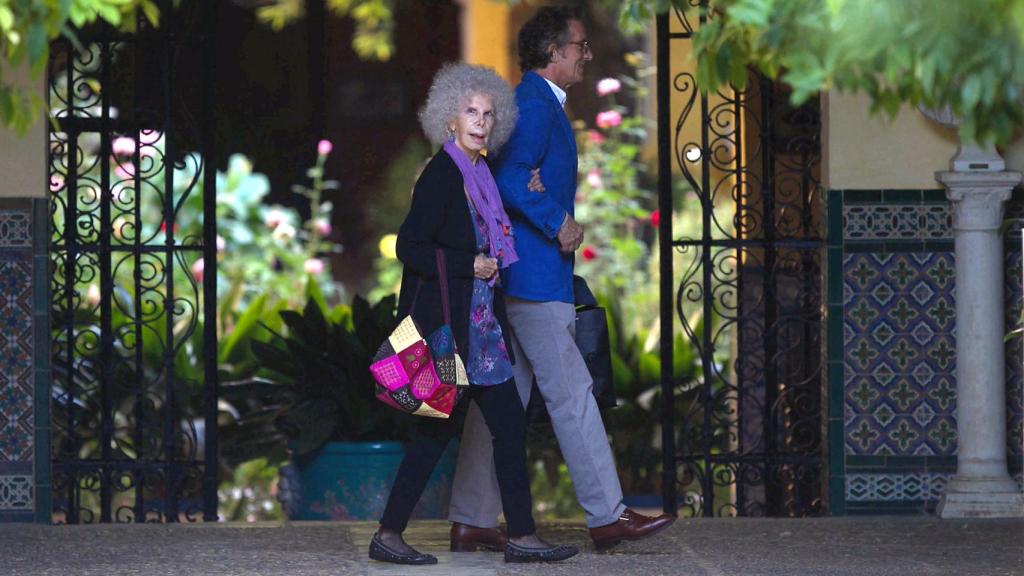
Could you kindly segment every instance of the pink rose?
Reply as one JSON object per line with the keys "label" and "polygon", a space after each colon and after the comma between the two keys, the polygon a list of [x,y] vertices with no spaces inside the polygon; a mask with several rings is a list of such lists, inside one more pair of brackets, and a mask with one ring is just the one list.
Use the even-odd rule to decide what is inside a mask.
{"label": "pink rose", "polygon": [[318,258],[311,258],[306,260],[304,264],[304,268],[307,273],[311,275],[318,275],[323,273],[325,267],[323,261]]}
{"label": "pink rose", "polygon": [[205,266],[204,260],[202,258],[198,258],[193,264],[191,268],[192,273],[197,283],[202,283],[204,274]]}
{"label": "pink rose", "polygon": [[320,235],[325,237],[330,235],[332,231],[332,227],[330,221],[325,218],[321,218],[316,221],[314,225],[316,229]]}
{"label": "pink rose", "polygon": [[599,128],[607,129],[619,126],[622,122],[622,117],[620,113],[614,110],[607,110],[609,111],[600,112],[596,118],[596,123]]}
{"label": "pink rose", "polygon": [[333,146],[329,140],[323,139],[318,142],[317,149],[319,156],[326,156],[332,152]]}
{"label": "pink rose", "polygon": [[149,145],[155,144],[161,139],[162,135],[160,131],[153,129],[148,130],[144,130],[140,131],[139,135],[139,139],[141,143]]}
{"label": "pink rose", "polygon": [[117,179],[122,180],[129,180],[133,179],[134,175],[134,167],[131,163],[126,164],[122,164],[118,163],[114,171]]}
{"label": "pink rose", "polygon": [[50,178],[50,191],[55,192],[60,190],[65,186],[65,181],[62,175],[58,174],[53,174]]}
{"label": "pink rose", "polygon": [[126,137],[117,137],[112,144],[112,153],[117,156],[130,156],[134,154],[135,150],[135,143],[134,139]]}
{"label": "pink rose", "polygon": [[611,94],[617,93],[621,90],[621,85],[620,81],[614,78],[604,78],[597,83],[597,94],[602,97]]}
{"label": "pink rose", "polygon": [[596,169],[593,169],[588,172],[587,177],[587,183],[593,188],[603,188],[603,182],[602,177],[600,171]]}
{"label": "pink rose", "polygon": [[660,210],[656,209],[651,212],[649,217],[651,225],[656,228],[660,226]]}
{"label": "pink rose", "polygon": [[599,132],[599,131],[591,129],[592,130],[588,130],[588,138],[591,143],[599,145],[603,143],[606,139],[604,135]]}

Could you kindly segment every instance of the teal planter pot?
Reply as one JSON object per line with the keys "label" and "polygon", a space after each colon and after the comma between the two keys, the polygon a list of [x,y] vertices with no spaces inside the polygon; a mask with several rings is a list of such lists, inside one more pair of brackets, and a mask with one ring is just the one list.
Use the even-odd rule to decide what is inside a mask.
{"label": "teal planter pot", "polygon": [[[403,444],[396,442],[329,442],[311,458],[298,460],[296,464],[298,469],[301,495],[297,513],[292,520],[378,520],[383,513],[392,484],[404,454]],[[413,514],[413,518],[432,519],[443,519],[447,517],[452,482],[458,450],[458,442],[452,442],[439,461]]]}

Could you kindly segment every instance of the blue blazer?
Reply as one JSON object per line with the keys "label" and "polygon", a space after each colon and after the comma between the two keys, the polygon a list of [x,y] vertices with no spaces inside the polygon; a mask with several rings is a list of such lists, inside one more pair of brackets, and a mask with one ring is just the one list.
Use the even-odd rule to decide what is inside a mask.
{"label": "blue blazer", "polygon": [[[519,114],[518,122],[509,141],[501,150],[496,160],[494,173],[505,208],[512,222],[519,260],[501,272],[505,294],[524,300],[573,302],[573,255],[560,253],[557,233],[567,214],[573,215],[577,183],[578,158],[574,133],[564,111],[545,79],[533,72],[526,72],[515,91]],[[546,191],[542,193],[527,190],[532,170],[538,166]]]}

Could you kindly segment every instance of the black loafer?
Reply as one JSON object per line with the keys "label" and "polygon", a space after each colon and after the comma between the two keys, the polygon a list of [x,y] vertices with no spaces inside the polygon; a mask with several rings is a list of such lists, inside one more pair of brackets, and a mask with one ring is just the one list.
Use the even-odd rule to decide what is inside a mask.
{"label": "black loafer", "polygon": [[375,533],[371,541],[369,549],[369,557],[374,560],[398,564],[415,565],[420,565],[437,564],[438,560],[434,555],[419,553],[414,550],[414,554],[403,554],[396,551],[383,544]]}
{"label": "black loafer", "polygon": [[516,563],[545,562],[555,562],[564,560],[575,556],[580,551],[575,547],[562,545],[543,548],[532,548],[519,546],[509,541],[503,555],[505,562]]}

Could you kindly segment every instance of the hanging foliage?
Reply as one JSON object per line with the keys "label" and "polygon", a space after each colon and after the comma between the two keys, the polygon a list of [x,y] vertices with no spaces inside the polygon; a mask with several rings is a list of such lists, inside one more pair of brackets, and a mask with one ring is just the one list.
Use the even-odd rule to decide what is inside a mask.
{"label": "hanging foliage", "polygon": [[1011,0],[697,0],[626,0],[620,4],[620,23],[625,31],[646,30],[654,13],[678,7],[695,23],[701,15],[709,19],[696,30],[695,41],[699,85],[710,92],[729,82],[741,87],[746,81],[748,66],[792,86],[792,102],[799,104],[821,91],[833,89],[868,94],[875,109],[894,116],[904,104],[950,109],[961,118],[961,135],[968,139],[1008,143],[1024,122],[1022,95],[1024,76],[1024,2]]}
{"label": "hanging foliage", "polygon": [[42,106],[41,94],[13,84],[9,71],[26,66],[37,79],[49,59],[49,43],[61,36],[77,42],[73,30],[101,21],[127,32],[134,32],[141,13],[154,27],[159,24],[160,12],[155,0],[0,0],[0,98],[0,123],[23,135],[39,116]]}

